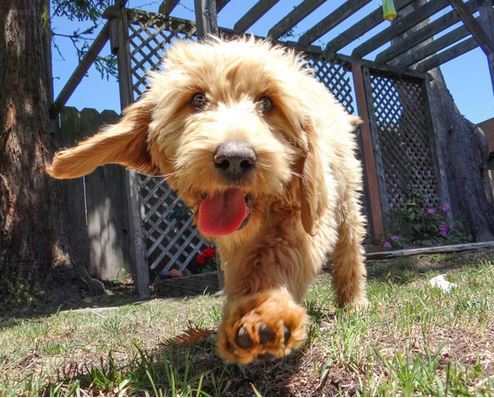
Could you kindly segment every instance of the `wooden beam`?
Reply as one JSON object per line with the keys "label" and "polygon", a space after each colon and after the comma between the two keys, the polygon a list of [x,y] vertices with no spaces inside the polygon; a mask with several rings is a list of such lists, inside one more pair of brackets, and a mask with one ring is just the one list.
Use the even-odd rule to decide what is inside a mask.
{"label": "wooden beam", "polygon": [[344,2],[341,6],[336,9],[303,34],[298,41],[300,45],[304,46],[309,45],[321,37],[349,17],[359,9],[369,3],[372,0],[349,0]]}
{"label": "wooden beam", "polygon": [[298,23],[311,13],[322,4],[326,1],[324,0],[305,0],[296,7],[269,30],[268,36],[276,40],[285,34]]}
{"label": "wooden beam", "polygon": [[246,14],[241,17],[234,25],[234,30],[240,32],[244,32],[253,25],[266,13],[275,5],[280,1],[278,0],[259,0],[256,4],[248,10]]}
{"label": "wooden beam", "polygon": [[218,35],[217,13],[216,0],[194,0],[197,34],[201,38],[202,38],[209,34]]}
{"label": "wooden beam", "polygon": [[418,71],[425,72],[441,65],[461,55],[478,47],[477,41],[472,37],[468,39],[463,41],[448,49],[443,51],[428,59],[419,63],[417,66]]}
{"label": "wooden beam", "polygon": [[168,16],[178,4],[181,1],[179,0],[164,0],[161,4],[159,8],[159,13],[163,14]]}
{"label": "wooden beam", "polygon": [[382,241],[385,234],[380,195],[376,162],[372,140],[372,134],[367,97],[363,73],[361,64],[353,63],[352,70],[358,113],[363,122],[359,127],[361,135],[362,151],[365,173],[367,179],[369,206],[372,239],[376,242]]}
{"label": "wooden beam", "polygon": [[451,45],[469,36],[469,32],[464,25],[461,26],[425,45],[414,50],[405,56],[398,58],[398,65],[405,67],[409,67],[426,58],[437,53]]}
{"label": "wooden beam", "polygon": [[231,1],[229,0],[217,0],[216,3],[216,12],[218,13]]}
{"label": "wooden beam", "polygon": [[494,249],[494,241],[462,244],[443,246],[409,249],[381,252],[374,252],[366,253],[366,260],[377,260],[390,259],[398,257],[404,257],[420,255],[425,255],[437,253],[456,253],[473,251],[484,250],[490,250]]}
{"label": "wooden beam", "polygon": [[[461,20],[461,19],[456,11],[453,10],[431,22],[419,30],[411,33],[404,39],[394,44],[376,56],[375,61],[379,63],[385,63],[408,51],[414,47],[446,29]],[[477,0],[470,0],[465,4],[472,13],[478,11],[478,4]]]}
{"label": "wooden beam", "polygon": [[[368,15],[352,25],[351,27],[340,34],[334,39],[327,43],[325,50],[325,55],[336,54],[338,51],[363,35],[368,31],[372,29],[384,21],[382,6],[373,11]],[[397,0],[395,4],[397,11],[402,9],[412,3],[415,0]]]}
{"label": "wooden beam", "polygon": [[53,103],[50,108],[50,113],[52,116],[62,109],[95,60],[105,45],[109,38],[109,22],[106,22],[94,41],[62,89]]}
{"label": "wooden beam", "polygon": [[487,34],[477,20],[473,16],[462,0],[448,0],[451,4],[458,13],[463,21],[465,25],[472,35],[477,41],[482,49],[485,53],[487,55],[494,53],[494,42]]}
{"label": "wooden beam", "polygon": [[426,3],[402,18],[400,17],[387,28],[375,35],[353,50],[352,55],[358,58],[361,58],[390,41],[397,37],[404,32],[421,22],[425,20],[448,5],[448,0],[435,0]]}
{"label": "wooden beam", "polygon": [[[493,0],[480,0],[479,2],[481,3],[480,8],[479,22],[484,30],[491,41],[494,41],[494,17]],[[493,92],[494,92],[494,53],[491,52],[487,57],[491,80]]]}
{"label": "wooden beam", "polygon": [[[134,265],[136,281],[136,286],[139,297],[147,299],[150,295],[149,267],[147,262],[144,235],[141,217],[142,205],[139,194],[139,185],[135,171],[126,171],[125,188],[131,238],[130,252],[131,260]],[[132,83],[132,73],[128,31],[127,11],[124,9],[117,9],[117,16],[110,21],[116,29],[111,29],[111,33],[117,37],[110,38],[113,43],[112,47],[118,50],[118,71],[119,81],[120,103],[122,110],[128,106],[134,101]]]}

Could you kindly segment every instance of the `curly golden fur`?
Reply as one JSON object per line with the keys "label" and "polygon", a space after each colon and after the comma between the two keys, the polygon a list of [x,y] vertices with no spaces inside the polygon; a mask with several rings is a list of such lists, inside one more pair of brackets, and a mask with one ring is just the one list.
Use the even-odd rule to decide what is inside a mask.
{"label": "curly golden fur", "polygon": [[[150,72],[150,89],[135,103],[126,109],[120,122],[107,128],[73,148],[59,151],[46,171],[56,178],[74,178],[90,173],[99,165],[117,163],[144,173],[162,175],[188,207],[200,215],[202,205],[204,213],[220,210],[240,219],[243,224],[231,232],[207,237],[215,240],[225,276],[226,303],[218,337],[218,353],[229,362],[248,363],[258,358],[284,356],[302,345],[306,337],[307,314],[301,304],[305,290],[331,254],[333,281],[338,304],[366,305],[362,241],[365,231],[359,200],[362,183],[361,165],[355,156],[356,145],[353,131],[359,119],[347,114],[326,88],[312,77],[301,56],[290,50],[254,39],[221,40],[212,38],[204,42],[176,42],[165,55],[163,71]],[[231,166],[228,152],[226,166],[218,160],[218,150],[226,143],[232,143],[234,155],[242,157],[244,148],[249,154],[246,173],[240,179],[226,174],[221,168]],[[239,210],[231,211],[230,197],[236,198]],[[235,149],[238,142],[241,148],[239,156]],[[198,102],[192,100],[199,93]]]}

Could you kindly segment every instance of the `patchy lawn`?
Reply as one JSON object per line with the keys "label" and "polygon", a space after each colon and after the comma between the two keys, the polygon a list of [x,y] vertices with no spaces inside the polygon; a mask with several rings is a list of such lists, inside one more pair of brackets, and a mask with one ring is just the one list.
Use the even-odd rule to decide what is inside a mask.
{"label": "patchy lawn", "polygon": [[[306,304],[312,318],[306,348],[282,360],[242,367],[223,364],[214,352],[214,336],[188,346],[178,346],[169,341],[186,330],[191,320],[195,328],[213,331],[220,318],[223,298],[202,295],[189,298],[154,299],[146,302],[133,301],[130,294],[105,297],[90,307],[73,310],[52,310],[41,314],[21,313],[0,317],[0,395],[187,395],[207,396],[312,395],[440,395],[492,396],[494,391],[494,251],[473,254],[424,256],[369,264],[369,298],[372,304],[368,311],[360,313],[335,310],[329,274],[322,274],[307,295]],[[428,280],[439,273],[447,273],[447,279],[459,286],[447,295],[429,285]]]}

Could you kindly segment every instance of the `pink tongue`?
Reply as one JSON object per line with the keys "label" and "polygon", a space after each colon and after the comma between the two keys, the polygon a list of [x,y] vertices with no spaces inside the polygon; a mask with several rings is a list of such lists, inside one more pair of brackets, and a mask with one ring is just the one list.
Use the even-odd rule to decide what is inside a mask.
{"label": "pink tongue", "polygon": [[227,235],[235,231],[239,228],[246,216],[248,209],[245,200],[245,193],[240,189],[236,188],[232,188],[225,192],[207,196],[201,203],[199,209],[199,222],[198,224],[200,231],[207,235],[214,236],[218,236]]}

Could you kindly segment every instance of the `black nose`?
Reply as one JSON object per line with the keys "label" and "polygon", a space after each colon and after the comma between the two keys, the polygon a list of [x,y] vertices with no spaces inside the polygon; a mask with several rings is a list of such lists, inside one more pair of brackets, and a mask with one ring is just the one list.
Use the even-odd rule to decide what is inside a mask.
{"label": "black nose", "polygon": [[225,177],[233,183],[246,176],[255,168],[256,156],[252,147],[245,142],[237,141],[229,141],[218,146],[214,155],[214,161],[216,169]]}

